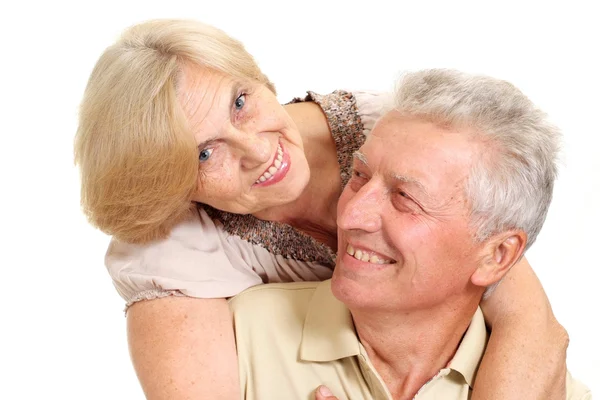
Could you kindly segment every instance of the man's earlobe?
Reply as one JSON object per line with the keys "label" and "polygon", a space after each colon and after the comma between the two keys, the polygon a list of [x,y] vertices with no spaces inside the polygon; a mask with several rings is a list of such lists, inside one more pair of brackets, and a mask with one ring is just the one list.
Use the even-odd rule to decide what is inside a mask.
{"label": "man's earlobe", "polygon": [[471,277],[471,282],[475,285],[485,287],[492,285],[500,280],[521,257],[524,251],[527,240],[527,235],[522,231],[511,231],[496,235],[488,240],[485,246],[483,260],[481,264],[475,271]]}

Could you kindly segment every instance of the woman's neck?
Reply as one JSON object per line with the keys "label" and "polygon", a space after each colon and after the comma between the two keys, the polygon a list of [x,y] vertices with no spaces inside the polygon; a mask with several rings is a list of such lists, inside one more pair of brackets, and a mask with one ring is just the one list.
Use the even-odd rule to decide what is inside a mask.
{"label": "woman's neck", "polygon": [[337,202],[341,193],[341,179],[335,143],[330,131],[326,117],[318,105],[310,102],[285,105],[285,108],[297,125],[303,140],[305,154],[311,171],[309,183],[298,199],[290,203],[258,212],[253,215],[261,219],[286,223],[306,233],[335,250],[337,246],[337,233],[336,222]]}

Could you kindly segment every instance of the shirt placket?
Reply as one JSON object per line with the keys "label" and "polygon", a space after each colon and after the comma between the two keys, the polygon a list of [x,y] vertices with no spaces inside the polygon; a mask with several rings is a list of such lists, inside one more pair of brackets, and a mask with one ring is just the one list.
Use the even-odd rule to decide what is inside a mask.
{"label": "shirt placket", "polygon": [[379,400],[393,400],[390,393],[385,384],[381,378],[376,372],[371,364],[365,356],[360,353],[357,357],[359,361],[359,366],[364,377],[370,390],[373,395],[374,399]]}

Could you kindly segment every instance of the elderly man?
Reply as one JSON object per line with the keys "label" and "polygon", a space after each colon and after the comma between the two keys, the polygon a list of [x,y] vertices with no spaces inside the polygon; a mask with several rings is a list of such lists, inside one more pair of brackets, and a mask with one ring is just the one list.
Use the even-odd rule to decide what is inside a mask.
{"label": "elderly man", "polygon": [[[493,288],[535,240],[544,221],[550,203],[555,175],[559,133],[521,92],[507,82],[445,70],[431,70],[406,75],[397,87],[394,110],[386,114],[378,123],[359,152],[355,154],[353,175],[338,203],[338,259],[332,280],[324,282],[265,285],[250,289],[235,297],[230,303],[234,316],[242,389],[247,399],[313,399],[315,387],[325,383],[337,397],[348,399],[468,399],[487,340],[484,321],[478,305],[485,291]],[[591,399],[588,390],[567,375],[567,399]]]}

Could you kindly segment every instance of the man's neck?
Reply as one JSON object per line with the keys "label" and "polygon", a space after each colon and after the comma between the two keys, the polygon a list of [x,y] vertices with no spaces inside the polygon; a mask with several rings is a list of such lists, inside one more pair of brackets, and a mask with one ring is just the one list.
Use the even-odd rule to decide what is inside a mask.
{"label": "man's neck", "polygon": [[371,310],[351,310],[358,335],[373,365],[383,380],[394,399],[412,399],[418,391],[423,386],[451,361],[470,322],[477,308],[479,300],[476,295],[469,298],[451,299],[435,308],[418,311],[386,313],[375,313]]}
{"label": "man's neck", "polygon": [[319,106],[313,103],[300,103],[286,106],[286,109],[299,128],[311,174],[309,183],[298,199],[291,203],[261,211],[253,215],[260,219],[286,223],[312,236],[316,239],[328,245],[335,250],[337,246],[336,223],[337,202],[341,193],[341,180],[336,148],[326,119]]}

